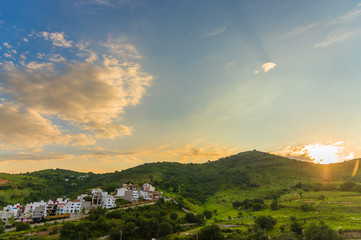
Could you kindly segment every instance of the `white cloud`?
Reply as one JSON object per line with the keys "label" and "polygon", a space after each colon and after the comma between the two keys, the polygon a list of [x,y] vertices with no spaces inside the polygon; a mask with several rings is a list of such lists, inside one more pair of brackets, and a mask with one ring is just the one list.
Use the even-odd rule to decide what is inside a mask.
{"label": "white cloud", "polygon": [[276,67],[276,64],[273,62],[266,62],[268,63],[264,63],[262,66],[263,71],[266,72],[267,72],[272,69]]}
{"label": "white cloud", "polygon": [[355,20],[361,16],[361,7],[359,3],[357,6],[348,12],[343,15],[340,16],[333,20],[330,24],[341,24],[355,21]]}
{"label": "white cloud", "polygon": [[299,35],[312,29],[316,27],[319,23],[318,22],[314,22],[316,23],[312,23],[307,25],[302,25],[297,27],[286,34],[285,35],[284,37],[287,38],[293,37]]}
{"label": "white cloud", "polygon": [[227,24],[224,25],[212,31],[205,34],[204,35],[205,37],[209,37],[218,35],[222,33],[227,30],[228,26]]}
{"label": "white cloud", "polygon": [[56,46],[66,48],[72,47],[73,43],[72,41],[68,40],[65,39],[65,35],[64,32],[55,32],[51,33],[43,31],[44,32],[40,32],[38,36],[42,37],[47,40],[50,40],[54,46]]}
{"label": "white cloud", "polygon": [[[91,132],[95,138],[114,138],[121,135],[132,135],[132,127],[114,122],[121,120],[120,116],[125,112],[125,107],[138,105],[141,99],[152,82],[153,77],[143,71],[140,64],[131,60],[141,58],[135,47],[127,42],[125,38],[115,39],[110,37],[104,45],[107,53],[102,55],[103,61],[95,64],[96,55],[92,55],[83,62],[75,62],[66,66],[66,71],[56,72],[56,65],[50,62],[35,62],[23,63],[25,70],[15,66],[9,66],[4,77],[8,95],[12,99],[23,106],[32,109],[42,115],[47,116],[53,115],[70,122],[81,128]],[[54,54],[48,59],[58,63],[65,60],[60,54]]]}
{"label": "white cloud", "polygon": [[12,58],[12,55],[8,53],[4,53],[4,56],[8,58]]}
{"label": "white cloud", "polygon": [[50,61],[55,62],[62,62],[67,60],[62,56],[59,54],[51,54],[49,58]]}
{"label": "white cloud", "polygon": [[26,38],[23,38],[24,43],[25,42],[27,42],[30,41]]}
{"label": "white cloud", "polygon": [[54,71],[54,65],[51,63],[40,63],[32,61],[33,62],[30,62],[26,65],[28,69],[33,70],[39,70],[43,71],[50,72]]}
{"label": "white cloud", "polygon": [[6,42],[2,44],[4,45],[2,46],[5,46],[7,48],[11,48],[10,44]]}
{"label": "white cloud", "polygon": [[323,48],[331,45],[349,40],[355,36],[356,36],[357,31],[350,31],[352,32],[340,33],[333,33],[329,34],[325,40],[321,42],[314,44],[313,48]]}

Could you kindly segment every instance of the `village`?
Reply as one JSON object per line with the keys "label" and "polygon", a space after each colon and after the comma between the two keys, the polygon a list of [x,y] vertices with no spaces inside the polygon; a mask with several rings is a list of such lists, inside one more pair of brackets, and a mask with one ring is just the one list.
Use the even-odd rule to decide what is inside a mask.
{"label": "village", "polygon": [[115,195],[112,195],[99,188],[91,190],[91,194],[82,194],[78,196],[76,200],[71,200],[67,198],[58,198],[54,201],[52,200],[28,203],[24,205],[19,203],[4,207],[0,214],[1,219],[5,225],[5,227],[10,227],[18,222],[35,223],[39,223],[48,220],[53,220],[69,218],[72,216],[82,213],[86,213],[91,209],[100,207],[108,209],[117,207],[116,200],[121,199],[126,200],[122,202],[127,202],[135,204],[141,201],[149,201],[156,200],[160,197],[162,197],[162,193],[157,192],[153,186],[147,183],[143,184],[141,187],[136,184],[128,183],[130,184],[123,184],[123,186],[115,190]]}

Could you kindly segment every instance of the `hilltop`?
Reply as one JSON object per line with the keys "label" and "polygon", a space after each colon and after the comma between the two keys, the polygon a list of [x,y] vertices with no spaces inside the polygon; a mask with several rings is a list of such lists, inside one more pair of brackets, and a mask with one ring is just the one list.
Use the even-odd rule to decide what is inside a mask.
{"label": "hilltop", "polygon": [[78,194],[88,192],[92,188],[99,187],[110,192],[127,182],[140,183],[149,182],[166,192],[172,193],[183,197],[192,199],[195,203],[201,203],[206,201],[208,197],[227,189],[246,189],[264,187],[271,187],[275,189],[289,188],[299,182],[317,184],[321,185],[350,180],[358,182],[361,178],[359,171],[355,176],[351,177],[356,160],[336,164],[322,165],[299,161],[253,150],[241,153],[214,161],[200,164],[184,164],[173,162],[166,162],[148,163],[125,170],[102,174],[84,173],[61,169],[51,169],[21,174],[12,174],[0,173],[0,205],[13,204],[17,202],[23,203],[64,196],[75,198]]}

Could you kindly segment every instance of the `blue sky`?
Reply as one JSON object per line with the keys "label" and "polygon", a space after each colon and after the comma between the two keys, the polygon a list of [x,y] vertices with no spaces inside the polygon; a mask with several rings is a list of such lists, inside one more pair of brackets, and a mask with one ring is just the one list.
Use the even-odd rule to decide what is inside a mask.
{"label": "blue sky", "polygon": [[198,162],[213,160],[242,151],[256,149],[298,158],[307,158],[307,146],[319,144],[334,146],[339,161],[360,155],[360,109],[361,97],[357,90],[361,87],[359,64],[361,57],[360,39],[361,1],[265,1],[171,1],[103,0],[45,1],[0,1],[0,158],[1,172],[21,172],[56,167],[84,171],[107,172],[126,168],[147,162],[160,161]]}

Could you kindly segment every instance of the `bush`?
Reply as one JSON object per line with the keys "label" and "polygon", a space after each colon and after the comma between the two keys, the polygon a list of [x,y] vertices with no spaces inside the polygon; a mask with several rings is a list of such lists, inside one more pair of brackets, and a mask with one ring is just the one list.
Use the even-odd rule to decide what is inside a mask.
{"label": "bush", "polygon": [[221,235],[221,230],[219,226],[214,224],[210,225],[203,227],[200,231],[198,235],[198,239],[201,240],[220,240],[224,239],[222,233]]}
{"label": "bush", "polygon": [[315,223],[311,223],[309,227],[305,230],[305,239],[308,240],[338,240],[343,238],[339,236],[338,236],[337,232],[321,221],[318,225]]}
{"label": "bush", "polygon": [[31,227],[29,223],[20,222],[15,225],[16,231],[22,231],[29,230]]}
{"label": "bush", "polygon": [[212,218],[212,214],[213,215],[211,211],[205,210],[203,213],[204,216],[208,219]]}
{"label": "bush", "polygon": [[352,191],[352,190],[357,184],[351,181],[347,181],[340,185],[339,189],[342,191]]}
{"label": "bush", "polygon": [[305,203],[304,202],[301,206],[301,210],[305,212],[312,211],[314,209],[312,205]]}
{"label": "bush", "polygon": [[255,220],[255,224],[259,226],[263,229],[267,229],[268,230],[273,229],[273,228],[277,222],[278,221],[271,216],[266,216],[262,215],[256,218],[258,219]]}
{"label": "bush", "polygon": [[279,208],[278,203],[278,202],[279,201],[276,200],[272,201],[272,202],[270,206],[271,210],[277,210]]}

